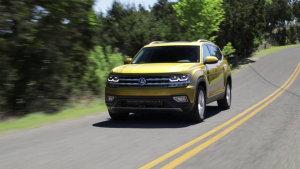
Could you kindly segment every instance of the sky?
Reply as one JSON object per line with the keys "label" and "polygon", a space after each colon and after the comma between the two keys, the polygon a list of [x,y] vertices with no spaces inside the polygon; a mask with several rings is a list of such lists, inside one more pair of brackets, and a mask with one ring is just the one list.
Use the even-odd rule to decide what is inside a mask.
{"label": "sky", "polygon": [[[111,8],[111,6],[114,0],[95,0],[95,5],[93,6],[96,13],[97,11],[97,13],[101,11],[105,14],[106,14],[107,9],[110,8]],[[117,1],[122,3],[129,4],[133,3],[137,6],[139,4],[141,4],[146,7],[147,10],[149,5],[154,6],[152,5],[158,1],[156,0],[117,0]],[[168,0],[172,2],[178,1],[176,0]]]}

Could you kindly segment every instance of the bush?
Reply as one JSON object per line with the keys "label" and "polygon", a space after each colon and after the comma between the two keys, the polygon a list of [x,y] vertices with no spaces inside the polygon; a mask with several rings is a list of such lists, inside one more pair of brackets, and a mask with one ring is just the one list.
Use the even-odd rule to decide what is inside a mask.
{"label": "bush", "polygon": [[296,28],[293,26],[291,26],[288,32],[288,38],[290,43],[292,44],[296,44],[297,38],[298,37]]}
{"label": "bush", "polygon": [[234,57],[233,52],[234,54],[235,50],[232,46],[231,42],[230,42],[226,44],[226,47],[225,45],[222,51],[223,55],[227,58],[230,57]]}
{"label": "bush", "polygon": [[264,36],[259,36],[261,37],[255,37],[253,41],[253,47],[256,48],[260,46],[264,40]]}
{"label": "bush", "polygon": [[280,45],[286,45],[287,40],[288,36],[288,32],[286,28],[287,27],[282,27],[284,28],[278,28],[277,34],[274,36],[276,36],[275,38],[279,44]]}
{"label": "bush", "polygon": [[272,46],[279,46],[278,42],[277,41],[275,37],[272,41]]}
{"label": "bush", "polygon": [[96,46],[89,54],[87,66],[87,70],[84,77],[84,83],[86,83],[86,88],[91,91],[95,94],[100,95],[104,94],[104,89],[106,84],[107,78],[110,72],[110,70],[114,68],[123,64],[124,58],[118,51],[119,50],[115,49],[114,50],[110,47],[103,48],[100,46]]}

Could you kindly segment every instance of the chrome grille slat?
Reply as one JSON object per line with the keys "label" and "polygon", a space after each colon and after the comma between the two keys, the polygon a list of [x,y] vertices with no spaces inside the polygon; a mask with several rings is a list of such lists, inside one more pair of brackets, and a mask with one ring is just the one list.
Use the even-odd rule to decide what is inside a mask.
{"label": "chrome grille slat", "polygon": [[165,85],[169,85],[169,83],[147,83],[144,85],[149,86],[158,86]]}
{"label": "chrome grille slat", "polygon": [[119,81],[134,81],[138,82],[139,79],[138,78],[134,79],[128,79],[120,78]]}
{"label": "chrome grille slat", "polygon": [[148,81],[169,81],[169,78],[145,78],[147,82]]}
{"label": "chrome grille slat", "polygon": [[122,85],[135,86],[139,86],[139,83],[117,83],[115,84]]}

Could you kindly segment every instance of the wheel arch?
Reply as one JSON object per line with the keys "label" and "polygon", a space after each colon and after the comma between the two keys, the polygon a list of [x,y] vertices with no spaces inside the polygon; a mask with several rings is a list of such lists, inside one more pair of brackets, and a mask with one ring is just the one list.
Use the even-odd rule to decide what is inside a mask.
{"label": "wheel arch", "polygon": [[232,88],[232,78],[230,73],[228,73],[226,78],[226,82],[225,85],[227,85],[227,83],[230,83],[230,88]]}
{"label": "wheel arch", "polygon": [[[205,92],[206,99],[208,96],[207,95],[208,91],[207,93],[208,89],[207,82],[205,78],[204,77],[200,77],[198,80],[196,89],[196,93],[198,92],[198,87],[201,86],[204,88]],[[196,98],[196,94],[195,93],[195,95]]]}
{"label": "wheel arch", "polygon": [[204,76],[202,76],[198,79],[197,83],[194,96],[194,101],[191,111],[193,110],[196,104],[196,101],[198,96],[197,93],[198,95],[199,86],[202,86],[204,88],[205,92],[205,95],[206,99],[205,97],[206,101],[208,97],[207,96],[207,89],[208,91],[207,86],[207,82]]}

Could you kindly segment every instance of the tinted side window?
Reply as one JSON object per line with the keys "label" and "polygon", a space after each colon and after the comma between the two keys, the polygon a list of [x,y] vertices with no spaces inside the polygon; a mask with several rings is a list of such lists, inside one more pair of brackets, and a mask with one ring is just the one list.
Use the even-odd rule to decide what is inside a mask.
{"label": "tinted side window", "polygon": [[218,60],[222,60],[222,54],[219,48],[217,46],[216,48],[216,58],[217,56]]}
{"label": "tinted side window", "polygon": [[211,56],[216,56],[216,50],[214,46],[210,45],[208,45],[209,51],[210,49]]}
{"label": "tinted side window", "polygon": [[205,44],[203,47],[203,61],[205,62],[206,57],[211,55],[209,51],[207,46]]}
{"label": "tinted side window", "polygon": [[220,51],[217,47],[210,45],[208,46],[212,56],[214,56],[218,58],[218,60],[222,60],[222,55]]}

